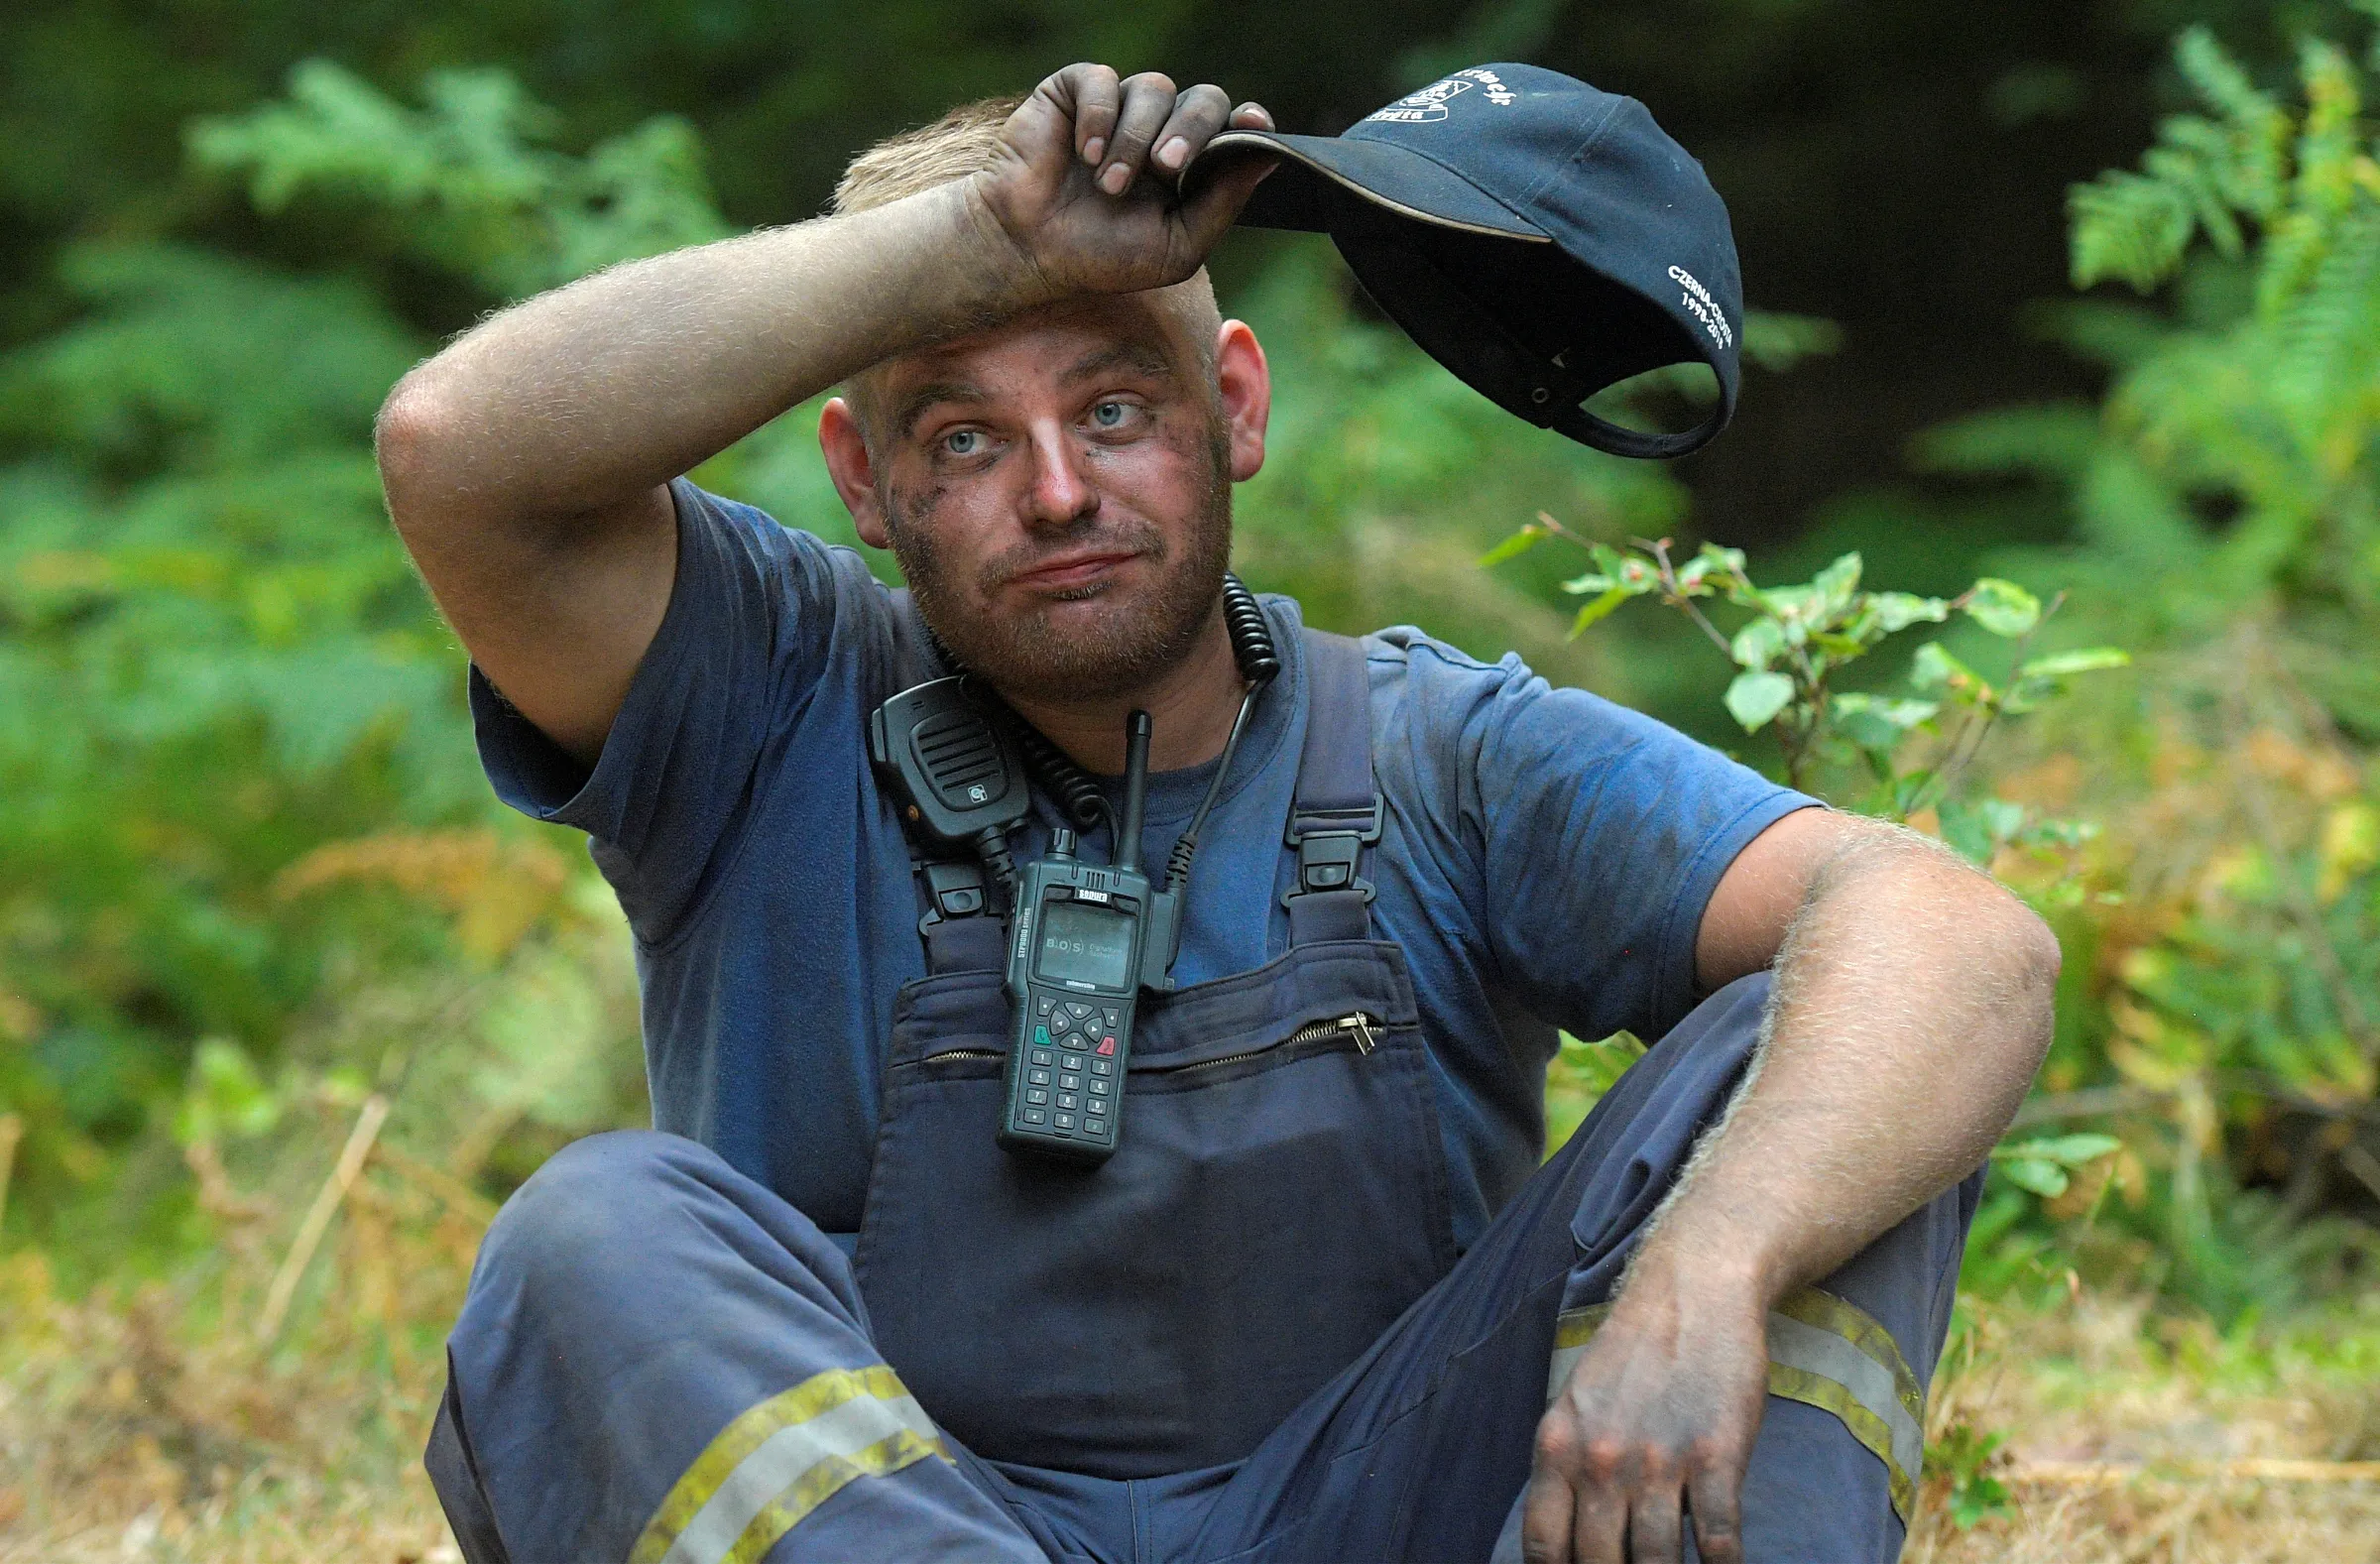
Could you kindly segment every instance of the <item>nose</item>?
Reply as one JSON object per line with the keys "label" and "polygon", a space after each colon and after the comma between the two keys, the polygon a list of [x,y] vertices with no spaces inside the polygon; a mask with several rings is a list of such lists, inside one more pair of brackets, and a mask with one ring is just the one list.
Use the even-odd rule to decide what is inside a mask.
{"label": "nose", "polygon": [[1024,518],[1029,527],[1056,529],[1070,527],[1096,514],[1100,504],[1099,492],[1085,480],[1076,443],[1056,421],[1041,421],[1031,426],[1029,436],[1030,484],[1024,500]]}

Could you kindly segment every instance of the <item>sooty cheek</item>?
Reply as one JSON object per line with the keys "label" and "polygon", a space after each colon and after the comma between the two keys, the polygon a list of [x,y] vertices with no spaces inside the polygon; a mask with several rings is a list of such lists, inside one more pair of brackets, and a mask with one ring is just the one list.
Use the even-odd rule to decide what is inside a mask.
{"label": "sooty cheek", "polygon": [[948,493],[948,484],[940,482],[930,482],[913,494],[905,489],[896,489],[888,483],[886,490],[887,511],[904,520],[927,520],[937,513]]}

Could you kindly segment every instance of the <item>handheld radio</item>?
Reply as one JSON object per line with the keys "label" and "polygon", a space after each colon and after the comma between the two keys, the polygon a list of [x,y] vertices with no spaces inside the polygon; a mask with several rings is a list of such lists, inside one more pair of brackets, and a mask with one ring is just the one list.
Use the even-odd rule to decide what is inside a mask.
{"label": "handheld radio", "polygon": [[1015,1004],[998,1137],[1003,1146],[1088,1161],[1104,1160],[1117,1146],[1137,993],[1144,983],[1163,987],[1175,945],[1179,897],[1156,888],[1138,865],[1152,719],[1136,709],[1128,720],[1124,806],[1110,866],[1087,865],[1075,857],[1072,830],[1053,831],[1050,853],[1024,868],[1017,884],[1006,986]]}
{"label": "handheld radio", "polygon": [[[1008,1149],[1096,1165],[1116,1150],[1137,993],[1171,991],[1187,882],[1203,826],[1215,806],[1259,694],[1281,670],[1261,606],[1237,577],[1226,573],[1222,615],[1244,685],[1240,705],[1205,795],[1171,851],[1161,886],[1139,867],[1152,720],[1144,710],[1130,713],[1122,820],[1110,811],[1096,784],[1055,746],[963,673],[921,683],[892,697],[870,716],[870,759],[900,806],[905,827],[923,847],[976,856],[984,871],[936,860],[920,864],[934,898],[919,931],[942,918],[997,914],[1003,899],[1012,918],[1004,986],[1015,1005],[997,1139]],[[1006,836],[1029,812],[1028,774],[1076,827],[1053,830],[1049,855],[1016,871]],[[1112,832],[1111,864],[1085,864],[1076,857],[1077,832],[1104,819]]]}

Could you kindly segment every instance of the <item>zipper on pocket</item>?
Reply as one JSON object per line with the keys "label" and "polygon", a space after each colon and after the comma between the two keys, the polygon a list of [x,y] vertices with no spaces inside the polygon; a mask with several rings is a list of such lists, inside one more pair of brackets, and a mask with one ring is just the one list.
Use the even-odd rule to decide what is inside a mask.
{"label": "zipper on pocket", "polygon": [[1218,1067],[1264,1055],[1273,1051],[1273,1046],[1286,1047],[1337,1037],[1352,1037],[1360,1055],[1368,1055],[1375,1048],[1374,1022],[1368,1015],[1358,1013],[1337,1019],[1310,1023],[1294,1032],[1280,1044],[1244,1051],[1182,1065],[1151,1064],[1145,1067],[1151,1070],[1188,1072]]}
{"label": "zipper on pocket", "polygon": [[1006,1050],[972,1049],[954,1049],[924,1056],[916,1062],[923,1064],[931,1064],[951,1060],[978,1059],[1000,1059],[1006,1057]]}
{"label": "zipper on pocket", "polygon": [[1310,1042],[1338,1033],[1351,1035],[1360,1053],[1368,1055],[1376,1047],[1373,1019],[1363,1013],[1354,1013],[1338,1019],[1314,1023],[1302,1027],[1287,1039],[1290,1044]]}

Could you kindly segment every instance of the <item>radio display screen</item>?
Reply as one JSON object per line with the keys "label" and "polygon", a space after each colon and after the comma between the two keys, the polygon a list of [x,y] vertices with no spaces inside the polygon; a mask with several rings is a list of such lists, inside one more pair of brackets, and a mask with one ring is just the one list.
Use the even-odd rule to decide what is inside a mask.
{"label": "radio display screen", "polygon": [[1111,990],[1125,988],[1130,974],[1130,941],[1133,919],[1111,908],[1072,902],[1050,902],[1043,904],[1035,963],[1036,975],[1047,980],[1080,982]]}

